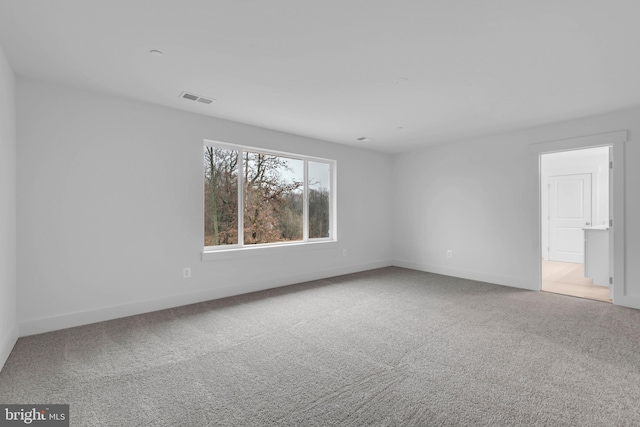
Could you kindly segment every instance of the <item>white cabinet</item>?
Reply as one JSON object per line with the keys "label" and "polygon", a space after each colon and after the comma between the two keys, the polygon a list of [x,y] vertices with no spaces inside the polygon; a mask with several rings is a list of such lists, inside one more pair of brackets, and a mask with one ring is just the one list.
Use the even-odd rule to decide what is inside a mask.
{"label": "white cabinet", "polygon": [[609,287],[609,228],[604,225],[599,227],[588,227],[584,228],[585,244],[585,262],[584,266],[585,272],[585,276],[593,280],[594,285]]}

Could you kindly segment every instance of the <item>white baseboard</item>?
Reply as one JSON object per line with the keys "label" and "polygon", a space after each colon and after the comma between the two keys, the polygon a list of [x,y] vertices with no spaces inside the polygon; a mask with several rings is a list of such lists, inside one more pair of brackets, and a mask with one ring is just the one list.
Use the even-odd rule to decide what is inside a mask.
{"label": "white baseboard", "polygon": [[[540,291],[540,285],[535,283],[535,280],[512,278],[500,276],[455,269],[450,267],[436,266],[409,261],[399,260],[394,260],[393,265],[399,267],[439,274],[461,278],[491,283],[511,287],[536,291]],[[637,309],[640,309],[640,297],[628,296],[614,298],[614,305]]]}
{"label": "white baseboard", "polygon": [[196,303],[284,286],[364,271],[391,266],[390,259],[376,262],[341,267],[328,270],[315,271],[301,274],[271,278],[252,282],[236,283],[228,286],[148,300],[90,310],[69,313],[57,316],[21,321],[19,325],[19,336],[26,336],[124,317]]}
{"label": "white baseboard", "polygon": [[536,285],[533,280],[522,278],[515,278],[476,272],[461,270],[449,267],[432,265],[402,260],[395,260],[392,265],[396,266],[421,271],[445,275],[460,278],[484,282],[522,289],[538,291],[540,284]]}
{"label": "white baseboard", "polygon": [[[14,326],[4,341],[0,341],[0,369],[6,361],[19,336],[26,336],[124,317],[206,301],[274,288],[300,283],[392,266],[410,269],[523,289],[538,291],[539,287],[534,280],[507,277],[468,271],[401,260],[384,260],[375,262],[341,267],[328,270],[317,271],[250,282],[238,283],[224,287],[119,305],[24,321]],[[640,297],[623,296],[625,297],[616,299],[615,304],[640,310]]]}
{"label": "white baseboard", "polygon": [[14,324],[5,337],[0,337],[0,369],[1,371],[18,339],[19,335],[19,331],[18,324],[14,322]]}

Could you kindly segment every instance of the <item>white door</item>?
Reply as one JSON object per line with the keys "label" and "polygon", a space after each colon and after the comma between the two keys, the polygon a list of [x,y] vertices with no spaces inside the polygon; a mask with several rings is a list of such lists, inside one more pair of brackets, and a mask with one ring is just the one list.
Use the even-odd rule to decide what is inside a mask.
{"label": "white door", "polygon": [[584,236],[582,228],[592,224],[592,178],[591,174],[576,174],[572,175],[566,175],[550,176],[549,182],[549,260],[579,263],[584,263]]}

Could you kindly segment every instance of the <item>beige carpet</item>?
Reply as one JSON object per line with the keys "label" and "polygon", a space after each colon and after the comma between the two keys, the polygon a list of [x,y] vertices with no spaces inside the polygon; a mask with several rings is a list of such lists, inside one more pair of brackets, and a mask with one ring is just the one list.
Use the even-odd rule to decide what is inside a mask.
{"label": "beige carpet", "polygon": [[628,426],[640,424],[640,311],[548,293],[527,291],[397,268],[383,269],[193,305],[19,339],[0,376],[0,403],[70,403],[71,426],[508,426]]}

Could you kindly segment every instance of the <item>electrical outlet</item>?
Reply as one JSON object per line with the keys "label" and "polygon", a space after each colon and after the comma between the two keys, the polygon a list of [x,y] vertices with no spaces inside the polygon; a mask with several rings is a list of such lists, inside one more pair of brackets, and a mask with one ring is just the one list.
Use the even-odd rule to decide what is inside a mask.
{"label": "electrical outlet", "polygon": [[185,267],[183,270],[183,278],[190,278],[191,276],[191,268],[189,267]]}
{"label": "electrical outlet", "polygon": [[343,249],[342,253],[345,258],[348,254],[348,253],[347,249]]}
{"label": "electrical outlet", "polygon": [[452,250],[447,250],[446,254],[447,258],[452,258],[453,254],[452,256]]}

